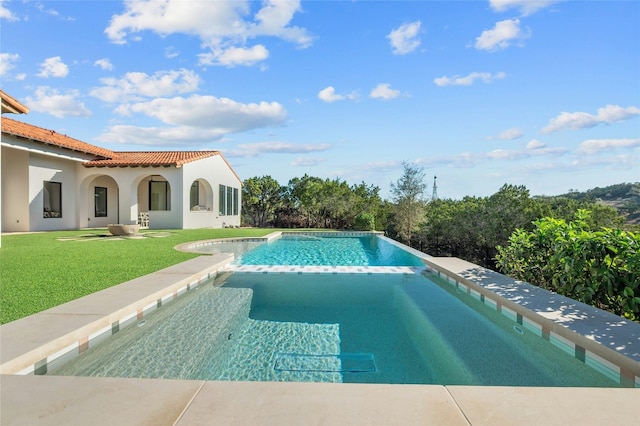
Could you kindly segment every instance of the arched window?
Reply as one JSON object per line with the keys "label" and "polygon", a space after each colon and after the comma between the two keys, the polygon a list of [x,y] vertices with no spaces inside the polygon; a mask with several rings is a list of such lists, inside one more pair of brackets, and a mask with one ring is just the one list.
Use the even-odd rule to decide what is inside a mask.
{"label": "arched window", "polygon": [[213,211],[213,194],[212,189],[208,182],[204,179],[198,179],[193,181],[190,188],[190,197],[189,206],[191,211]]}

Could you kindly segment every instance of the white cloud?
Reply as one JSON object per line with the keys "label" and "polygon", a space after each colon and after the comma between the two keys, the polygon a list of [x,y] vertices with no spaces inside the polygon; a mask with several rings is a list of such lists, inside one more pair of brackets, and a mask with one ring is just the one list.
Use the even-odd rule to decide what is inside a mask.
{"label": "white cloud", "polygon": [[493,29],[483,31],[480,36],[476,38],[475,48],[480,50],[493,51],[503,49],[509,46],[512,41],[527,38],[531,35],[520,30],[520,19],[508,19],[496,23]]}
{"label": "white cloud", "polygon": [[18,21],[19,19],[18,17],[13,14],[10,10],[5,7],[4,6],[4,1],[0,1],[0,20],[4,19],[8,21]]}
{"label": "white cloud", "polygon": [[166,58],[172,59],[180,55],[180,53],[175,47],[171,46],[170,46],[166,48],[165,47],[164,53]]}
{"label": "white cloud", "polygon": [[322,152],[331,148],[331,144],[296,144],[284,142],[258,142],[260,143],[246,144],[238,144],[237,150],[225,150],[225,156],[234,157],[245,157],[243,158],[256,157],[265,154],[303,154],[315,152]]}
{"label": "white cloud", "polygon": [[37,3],[35,6],[40,12],[59,18],[66,21],[74,21],[75,19],[71,17],[66,17],[59,13],[57,10],[49,8],[50,9],[46,9],[44,4],[42,3]]}
{"label": "white cloud", "polygon": [[525,151],[511,150],[497,149],[489,152],[485,154],[487,158],[495,160],[514,160],[524,158],[528,156]]}
{"label": "white cloud", "polygon": [[447,86],[468,86],[473,84],[476,80],[480,80],[486,83],[490,83],[498,79],[503,79],[507,75],[503,72],[500,72],[493,74],[485,72],[482,73],[478,72],[474,72],[462,77],[458,76],[454,76],[450,77],[446,76],[434,79],[434,83],[438,86],[442,87]]}
{"label": "white cloud", "polygon": [[76,90],[70,90],[65,93],[62,93],[55,89],[46,86],[42,86],[37,88],[34,94],[36,96],[26,98],[26,104],[34,111],[50,114],[58,118],[73,117],[88,117],[93,115],[79,99],[81,93]]}
{"label": "white cloud", "polygon": [[318,165],[326,161],[326,158],[322,157],[315,158],[311,157],[298,157],[291,162],[291,166],[298,167],[313,167]]}
{"label": "white cloud", "polygon": [[172,0],[142,0],[140,1],[125,1],[125,12],[113,16],[109,25],[105,30],[107,37],[114,43],[123,44],[127,42],[128,36],[145,31],[151,31],[164,36],[177,33],[198,36],[202,42],[202,47],[211,51],[200,56],[202,63],[231,66],[234,59],[238,59],[237,65],[252,65],[268,56],[266,48],[261,45],[248,48],[244,45],[248,39],[267,36],[276,37],[293,43],[302,48],[311,46],[312,38],[305,29],[290,25],[295,14],[301,10],[299,0],[282,1],[278,0],[269,0],[262,2],[261,7],[251,18],[251,9],[257,2],[245,1],[194,1]]}
{"label": "white cloud", "polygon": [[109,60],[110,59],[104,58],[97,60],[94,63],[94,65],[99,67],[103,70],[112,70],[113,68],[113,66]]}
{"label": "white cloud", "polygon": [[545,148],[546,146],[545,144],[539,141],[534,139],[535,140],[532,140],[526,145],[526,149],[529,150],[537,150]]}
{"label": "white cloud", "polygon": [[616,105],[609,105],[598,109],[597,114],[592,114],[584,112],[576,112],[572,113],[566,112],[562,112],[559,116],[552,118],[547,126],[542,129],[542,133],[551,133],[559,130],[568,129],[582,129],[596,126],[599,124],[609,124],[631,118],[640,114],[640,108],[632,106],[626,108]]}
{"label": "white cloud", "polygon": [[107,102],[125,102],[129,100],[139,100],[145,97],[150,98],[182,94],[196,91],[200,82],[200,78],[195,72],[184,69],[179,70],[159,71],[151,75],[141,72],[132,72],[126,73],[121,79],[109,78],[104,78],[100,80],[104,86],[92,89],[90,94],[95,97]]}
{"label": "white cloud", "polygon": [[55,77],[58,78],[66,77],[69,71],[68,66],[64,63],[62,61],[60,56],[47,58],[40,66],[40,71],[37,75],[43,78]]}
{"label": "white cloud", "polygon": [[501,132],[498,135],[489,137],[488,139],[491,140],[514,140],[519,138],[523,136],[523,133],[521,129],[517,128],[512,128]]}
{"label": "white cloud", "polygon": [[240,47],[232,47],[225,49],[214,49],[208,53],[199,54],[199,64],[204,65],[220,65],[229,67],[233,67],[238,65],[245,66],[251,66],[267,59],[270,54],[264,45],[256,45],[250,48]]}
{"label": "white cloud", "polygon": [[478,166],[488,162],[496,161],[511,162],[519,160],[524,160],[532,158],[559,157],[569,154],[569,150],[565,148],[546,148],[546,145],[534,140],[527,144],[526,149],[513,149],[509,150],[503,149],[496,149],[486,152],[464,152],[448,156],[423,158],[417,161],[419,164],[430,167],[439,167],[448,166],[456,168],[470,168]]}
{"label": "white cloud", "polygon": [[402,25],[396,29],[392,30],[387,36],[393,49],[393,53],[399,55],[407,54],[412,52],[420,46],[421,42],[419,37],[421,22],[416,20],[415,22],[407,23]]}
{"label": "white cloud", "polygon": [[359,97],[356,92],[352,92],[344,95],[340,94],[336,94],[334,86],[329,86],[321,90],[318,94],[318,98],[325,102],[331,103],[336,101],[349,99],[350,100],[355,100]]}
{"label": "white cloud", "polygon": [[621,148],[629,148],[640,147],[640,139],[595,139],[587,140],[581,143],[577,153],[589,155],[595,154],[605,150],[613,150]]}
{"label": "white cloud", "polygon": [[230,99],[211,96],[192,95],[188,98],[177,97],[171,98],[159,98],[149,101],[123,105],[116,112],[123,114],[140,114],[157,119],[168,127],[159,127],[114,126],[97,139],[103,142],[146,144],[153,144],[168,146],[191,145],[219,140],[229,133],[238,133],[260,128],[281,125],[286,118],[286,112],[281,104],[274,102],[270,103],[266,102],[243,104]]}
{"label": "white cloud", "polygon": [[18,61],[21,58],[18,54],[0,53],[0,76],[5,76],[10,70],[14,68],[14,63]]}
{"label": "white cloud", "polygon": [[388,100],[396,98],[400,96],[400,91],[392,89],[391,88],[389,83],[380,83],[371,91],[369,96],[372,98],[378,98]]}
{"label": "white cloud", "polygon": [[187,145],[204,144],[212,141],[221,139],[225,134],[223,130],[218,128],[202,128],[186,126],[164,127],[140,127],[129,125],[114,125],[106,132],[96,138],[99,142],[124,144],[129,145],[175,147]]}
{"label": "white cloud", "polygon": [[313,39],[304,28],[288,26],[296,12],[301,12],[300,1],[296,0],[283,1],[281,0],[268,0],[263,2],[263,7],[255,16],[257,24],[251,26],[249,33],[254,36],[271,35],[292,42],[302,47],[309,47],[312,43]]}
{"label": "white cloud", "polygon": [[539,10],[558,2],[560,0],[489,0],[490,5],[493,10],[497,12],[504,12],[511,9],[518,9],[522,16],[527,16],[532,14]]}

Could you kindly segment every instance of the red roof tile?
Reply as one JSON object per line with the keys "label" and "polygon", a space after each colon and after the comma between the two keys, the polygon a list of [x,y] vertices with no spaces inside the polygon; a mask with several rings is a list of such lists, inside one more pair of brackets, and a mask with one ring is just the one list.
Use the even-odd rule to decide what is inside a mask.
{"label": "red roof tile", "polygon": [[4,117],[1,120],[2,133],[10,134],[43,143],[94,155],[100,158],[82,163],[86,167],[148,167],[171,166],[180,167],[187,163],[214,156],[219,155],[241,183],[242,181],[219,151],[159,151],[137,152],[116,152],[89,144],[69,137],[51,130],[46,129]]}
{"label": "red roof tile", "polygon": [[216,155],[220,155],[219,151],[153,151],[151,152],[117,152],[117,157],[110,159],[100,159],[91,161],[84,163],[84,167],[116,167],[139,166],[171,166],[180,167],[185,164],[191,162]]}
{"label": "red roof tile", "polygon": [[64,148],[105,158],[112,158],[118,156],[115,152],[86,143],[56,132],[29,124],[20,122],[6,117],[2,117],[1,122],[2,132],[20,137],[31,139],[35,141]]}

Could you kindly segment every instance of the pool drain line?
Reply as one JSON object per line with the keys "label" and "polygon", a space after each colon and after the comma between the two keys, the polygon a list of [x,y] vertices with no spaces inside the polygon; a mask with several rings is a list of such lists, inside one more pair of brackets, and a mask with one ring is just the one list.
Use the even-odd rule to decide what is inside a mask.
{"label": "pool drain line", "polygon": [[513,328],[516,332],[517,333],[521,335],[523,335],[524,332],[522,328],[516,325],[514,325]]}

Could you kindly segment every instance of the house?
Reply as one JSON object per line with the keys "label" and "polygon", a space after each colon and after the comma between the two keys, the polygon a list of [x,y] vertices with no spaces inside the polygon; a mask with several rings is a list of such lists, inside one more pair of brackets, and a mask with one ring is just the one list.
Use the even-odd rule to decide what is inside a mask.
{"label": "house", "polygon": [[[241,211],[241,180],[219,151],[176,151],[118,152],[92,145],[63,134],[2,116],[1,122],[0,185],[1,232],[40,231],[105,227],[109,224],[138,224],[154,229],[182,229],[239,226]],[[3,113],[27,113],[29,109],[0,90]]]}

